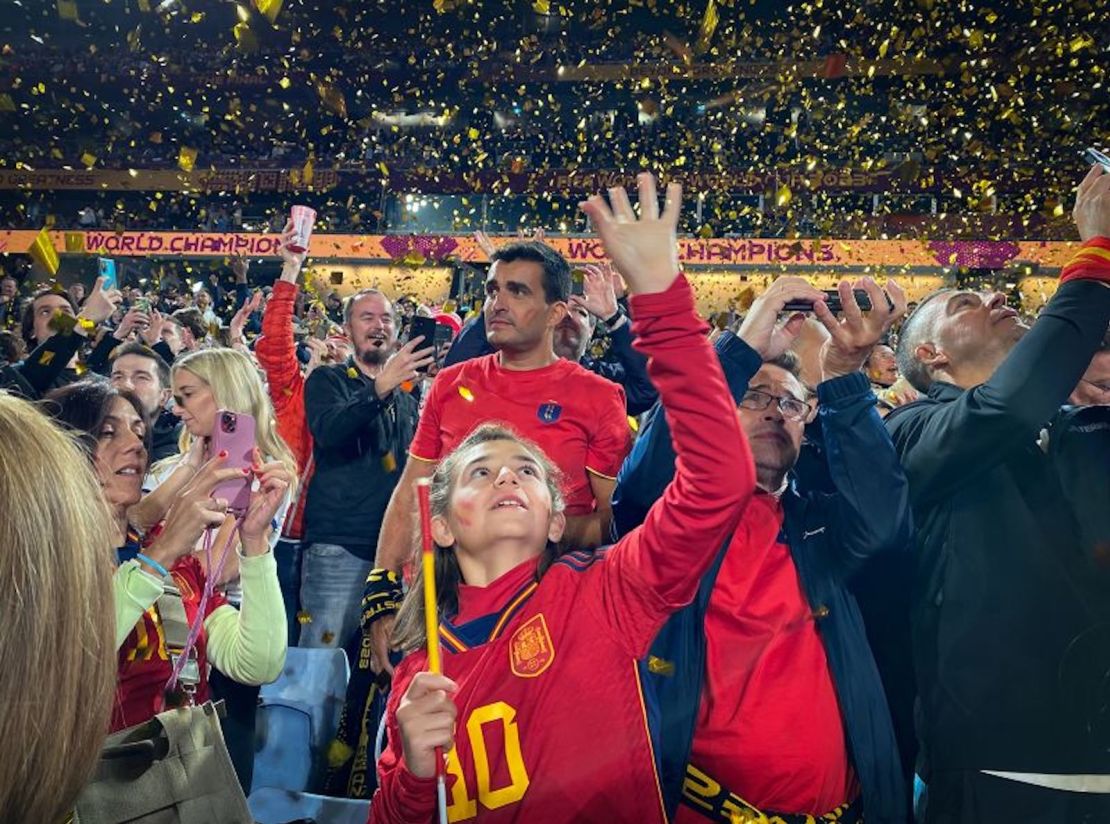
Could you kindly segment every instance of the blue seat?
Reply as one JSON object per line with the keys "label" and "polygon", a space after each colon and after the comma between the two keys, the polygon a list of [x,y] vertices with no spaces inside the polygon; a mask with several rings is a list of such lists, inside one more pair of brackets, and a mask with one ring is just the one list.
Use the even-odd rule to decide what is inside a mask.
{"label": "blue seat", "polygon": [[288,651],[284,670],[278,680],[261,688],[257,718],[255,764],[252,790],[266,787],[301,792],[320,788],[326,769],[326,748],[335,735],[343,708],[349,672],[346,654],[340,649],[316,649],[291,647]]}
{"label": "blue seat", "polygon": [[248,805],[253,818],[259,824],[283,824],[301,819],[308,819],[320,824],[365,824],[369,816],[370,800],[343,799],[277,789],[267,787],[255,790],[248,799]]}

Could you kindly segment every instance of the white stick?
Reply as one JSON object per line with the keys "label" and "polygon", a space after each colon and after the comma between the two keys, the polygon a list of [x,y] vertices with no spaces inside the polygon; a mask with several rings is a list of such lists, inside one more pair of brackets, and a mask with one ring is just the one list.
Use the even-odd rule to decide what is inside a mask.
{"label": "white stick", "polygon": [[443,775],[439,775],[437,782],[437,796],[440,824],[448,824],[446,792],[445,779]]}

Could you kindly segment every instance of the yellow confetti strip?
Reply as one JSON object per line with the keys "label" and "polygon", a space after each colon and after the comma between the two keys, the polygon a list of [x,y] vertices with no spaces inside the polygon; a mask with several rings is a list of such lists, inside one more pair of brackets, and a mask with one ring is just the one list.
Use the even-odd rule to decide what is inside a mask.
{"label": "yellow confetti strip", "polygon": [[459,395],[467,402],[474,402],[474,395],[468,388],[464,386],[459,386],[458,391]]}
{"label": "yellow confetti strip", "polygon": [[41,265],[52,276],[57,273],[59,265],[59,258],[45,226],[38,234],[32,243],[29,253],[33,260]]}
{"label": "yellow confetti strip", "polygon": [[91,168],[95,165],[97,160],[96,156],[89,152],[84,152],[81,156],[81,161],[87,168]]}
{"label": "yellow confetti strip", "polygon": [[397,462],[391,450],[382,456],[381,463],[383,470],[387,473],[391,473],[395,471],[397,467]]}
{"label": "yellow confetti strip", "polygon": [[359,372],[353,367],[348,367],[346,373],[348,377],[353,379],[358,378]]}

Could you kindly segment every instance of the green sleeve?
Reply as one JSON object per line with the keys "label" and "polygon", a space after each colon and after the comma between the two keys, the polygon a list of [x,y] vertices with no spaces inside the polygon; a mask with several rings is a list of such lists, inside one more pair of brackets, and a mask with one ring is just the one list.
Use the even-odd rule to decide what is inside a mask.
{"label": "green sleeve", "polygon": [[278,581],[276,563],[272,551],[260,556],[247,557],[240,554],[240,577],[242,589],[242,603],[239,611],[227,604],[213,611],[205,621],[208,660],[221,672],[239,683],[257,685],[272,682],[279,676],[284,665],[287,646],[287,628],[283,602]]}
{"label": "green sleeve", "polygon": [[143,570],[137,560],[130,560],[118,567],[113,577],[113,583],[116,623],[116,649],[120,648],[142,616],[157,600],[163,592],[163,584],[161,580]]}

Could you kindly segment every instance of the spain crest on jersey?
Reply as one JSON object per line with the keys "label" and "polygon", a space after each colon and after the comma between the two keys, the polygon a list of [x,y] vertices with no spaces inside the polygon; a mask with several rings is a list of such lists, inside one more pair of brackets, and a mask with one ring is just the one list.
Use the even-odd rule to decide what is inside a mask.
{"label": "spain crest on jersey", "polygon": [[517,676],[527,678],[539,677],[554,661],[555,653],[549,632],[542,612],[532,617],[517,629],[510,640],[509,649],[511,670]]}
{"label": "spain crest on jersey", "polygon": [[562,408],[560,404],[553,402],[549,402],[539,405],[537,415],[540,420],[545,423],[554,423],[561,417]]}

